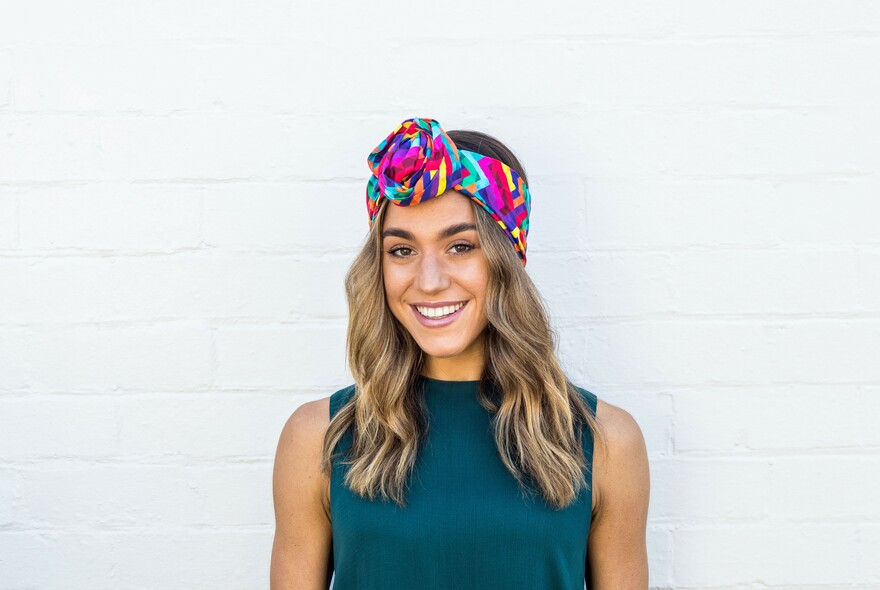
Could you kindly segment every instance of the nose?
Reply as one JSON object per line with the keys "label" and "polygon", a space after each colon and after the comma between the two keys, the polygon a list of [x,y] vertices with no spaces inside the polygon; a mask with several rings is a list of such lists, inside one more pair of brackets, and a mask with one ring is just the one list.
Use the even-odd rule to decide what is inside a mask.
{"label": "nose", "polygon": [[420,257],[417,269],[418,274],[416,278],[417,287],[423,292],[428,293],[438,293],[448,288],[451,282],[449,278],[448,269],[445,261],[442,256],[432,253],[427,253]]}

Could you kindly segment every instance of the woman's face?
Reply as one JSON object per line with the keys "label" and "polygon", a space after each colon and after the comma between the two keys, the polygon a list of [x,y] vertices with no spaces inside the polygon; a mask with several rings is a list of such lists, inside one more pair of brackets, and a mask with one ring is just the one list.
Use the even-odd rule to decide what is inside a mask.
{"label": "woman's face", "polygon": [[383,249],[383,274],[387,304],[396,318],[408,331],[431,361],[442,358],[474,364],[483,362],[483,333],[488,323],[485,312],[485,300],[488,284],[488,264],[479,242],[473,211],[468,197],[451,190],[414,206],[397,206],[390,202],[386,204],[382,231]]}

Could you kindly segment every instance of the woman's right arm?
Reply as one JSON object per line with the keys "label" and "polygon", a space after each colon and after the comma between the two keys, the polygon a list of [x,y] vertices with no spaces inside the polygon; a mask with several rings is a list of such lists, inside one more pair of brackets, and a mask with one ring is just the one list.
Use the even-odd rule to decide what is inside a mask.
{"label": "woman's right arm", "polygon": [[324,434],[329,423],[329,397],[304,403],[294,411],[283,427],[276,453],[273,476],[273,494],[276,526],[270,565],[270,590],[327,590],[329,585],[328,570],[332,540],[328,500],[329,478],[320,471],[321,449]]}

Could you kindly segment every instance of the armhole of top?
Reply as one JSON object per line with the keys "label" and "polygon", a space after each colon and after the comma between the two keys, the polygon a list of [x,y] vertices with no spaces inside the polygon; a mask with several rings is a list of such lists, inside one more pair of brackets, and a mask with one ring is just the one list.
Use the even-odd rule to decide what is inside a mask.
{"label": "armhole of top", "polygon": [[[591,430],[585,424],[585,434],[589,439],[584,446],[586,452],[588,449],[589,461],[588,483],[590,486],[590,491],[592,495],[593,489],[592,477],[593,471],[593,458],[595,447],[595,442]],[[593,417],[597,417],[597,409],[598,399],[597,395],[583,388],[577,387],[582,396],[587,403],[589,410]]]}
{"label": "armhole of top", "polygon": [[[331,394],[329,400],[329,417],[331,421],[341,408],[353,397],[356,386],[353,384]],[[330,492],[328,495],[328,501],[330,501],[332,507],[332,498],[333,476],[331,472]],[[341,447],[339,442],[333,450],[336,451]],[[332,568],[332,552],[331,555],[331,563],[330,567]],[[332,471],[335,471],[335,463]],[[332,515],[331,522],[332,524]]]}
{"label": "armhole of top", "polygon": [[329,402],[329,417],[331,421],[342,406],[343,406],[353,397],[355,389],[355,385],[354,384],[339,390],[332,394],[331,394]]}
{"label": "armhole of top", "polygon": [[581,391],[583,391],[586,400],[593,416],[596,417],[597,413],[597,406],[598,400],[597,395],[585,389]]}
{"label": "armhole of top", "polygon": [[596,417],[597,413],[597,409],[598,399],[597,395],[583,388],[576,386],[576,390],[577,389],[588,406],[589,410],[593,417]]}

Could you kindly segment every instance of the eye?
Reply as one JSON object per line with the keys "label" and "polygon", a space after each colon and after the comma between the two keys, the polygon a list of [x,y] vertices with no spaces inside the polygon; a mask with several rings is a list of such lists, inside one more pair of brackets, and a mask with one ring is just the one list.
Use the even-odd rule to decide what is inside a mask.
{"label": "eye", "polygon": [[466,254],[475,248],[472,244],[461,242],[463,243],[459,243],[453,244],[452,249],[456,250],[453,254],[458,255]]}
{"label": "eye", "polygon": [[405,254],[398,254],[398,252],[402,251],[411,251],[411,248],[404,246],[398,246],[389,250],[388,252],[391,256],[398,257],[403,257],[408,256]]}

